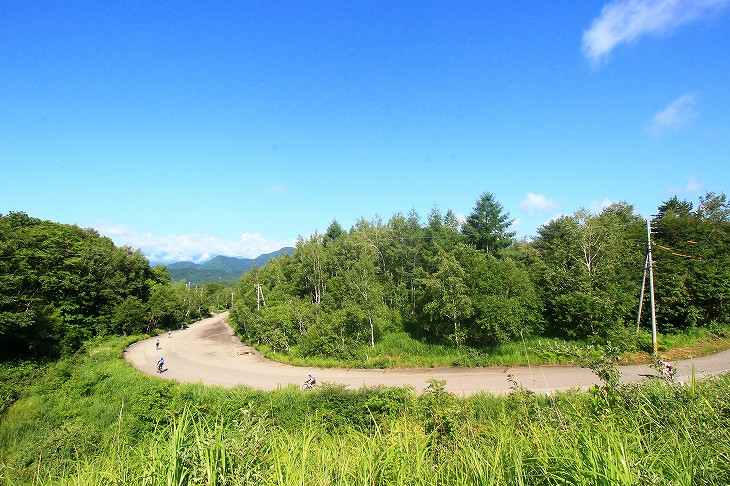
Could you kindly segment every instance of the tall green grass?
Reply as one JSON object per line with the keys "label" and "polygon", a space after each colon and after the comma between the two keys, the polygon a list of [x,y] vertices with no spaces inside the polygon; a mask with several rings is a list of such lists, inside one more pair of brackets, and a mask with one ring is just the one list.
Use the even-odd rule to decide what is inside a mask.
{"label": "tall green grass", "polygon": [[509,396],[478,395],[465,399],[445,392],[440,381],[418,395],[407,389],[369,389],[350,391],[340,387],[325,387],[310,393],[291,388],[269,393],[242,388],[231,389],[178,384],[139,374],[120,358],[125,340],[95,342],[75,356],[49,369],[32,390],[9,409],[0,422],[0,484],[30,485],[235,485],[252,484],[275,485],[544,485],[560,484],[595,485],[703,485],[730,484],[730,375],[677,387],[660,381],[543,396],[533,394],[517,387]]}
{"label": "tall green grass", "polygon": [[[468,411],[452,436],[438,438],[444,443],[434,443],[424,430],[422,417],[407,414],[371,432],[348,427],[337,431],[314,423],[300,430],[255,419],[235,427],[186,410],[141,447],[123,445],[120,454],[114,445],[93,460],[81,458],[58,469],[39,468],[43,473],[34,478],[35,484],[133,484],[162,485],[221,484],[314,485],[376,484],[381,485],[474,485],[565,484],[592,485],[675,484],[681,485],[726,484],[730,477],[727,462],[729,447],[726,432],[703,437],[723,419],[707,399],[698,404],[712,422],[701,426],[681,415],[659,426],[666,417],[645,416],[659,389],[632,396],[643,408],[611,419],[596,413],[591,400],[576,404],[571,398],[572,409],[544,409],[540,404],[528,415],[503,409],[497,421],[479,422]],[[533,402],[535,396],[521,398]]]}
{"label": "tall green grass", "polygon": [[[364,346],[354,351],[351,358],[343,359],[332,357],[305,357],[300,355],[298,348],[294,346],[287,352],[280,350],[276,352],[266,346],[258,347],[263,355],[272,360],[299,366],[380,368],[464,366],[469,367],[546,365],[553,364],[577,364],[582,356],[600,353],[599,348],[607,343],[567,342],[560,339],[530,336],[522,340],[505,343],[489,348],[472,348],[465,346],[457,347],[425,342],[414,338],[405,332],[395,332],[383,336],[374,347]],[[659,336],[659,348],[662,353],[668,352],[677,358],[692,357],[724,350],[730,347],[730,341],[720,336],[728,335],[728,329],[718,329],[713,333],[706,330],[697,329],[688,331],[683,334]],[[611,341],[623,351],[625,362],[650,362],[653,348],[650,334],[643,331],[637,334],[630,332],[612,337]]]}
{"label": "tall green grass", "polygon": [[[405,332],[396,332],[384,336],[373,348],[368,346],[360,348],[353,354],[357,357],[345,360],[332,357],[305,357],[300,355],[297,346],[292,347],[289,352],[279,350],[275,353],[268,347],[263,345],[258,348],[265,357],[277,361],[298,366],[380,368],[402,368],[465,366],[469,367],[502,366],[525,366],[530,365],[575,363],[575,357],[552,351],[567,345],[560,339],[530,337],[522,341],[501,344],[491,348],[479,349],[464,346],[458,347],[430,343],[415,339]],[[581,342],[568,345],[586,351],[590,346]]]}
{"label": "tall green grass", "polygon": [[[457,347],[431,343],[416,339],[405,332],[392,332],[381,337],[374,347],[364,345],[352,351],[346,360],[333,357],[301,356],[298,346],[292,346],[289,351],[276,351],[265,345],[258,346],[259,351],[269,359],[298,366],[381,368],[465,366],[473,367],[496,366],[517,366],[578,363],[581,356],[589,355],[609,341],[622,350],[625,362],[651,362],[653,347],[650,333],[642,329],[638,334],[633,330],[622,330],[606,339],[591,343],[582,341],[568,342],[560,339],[531,336],[515,341],[484,348]],[[700,328],[689,329],[680,334],[658,334],[660,353],[671,352],[673,359],[698,356],[730,348],[730,340],[726,339],[730,332],[729,327],[718,327],[712,330]]]}

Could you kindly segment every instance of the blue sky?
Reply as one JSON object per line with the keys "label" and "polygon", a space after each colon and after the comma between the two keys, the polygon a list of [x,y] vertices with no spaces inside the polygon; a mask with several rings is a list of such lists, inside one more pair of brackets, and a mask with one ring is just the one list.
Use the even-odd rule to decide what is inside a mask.
{"label": "blue sky", "polygon": [[0,10],[0,213],[23,211],[35,217],[97,229],[117,242],[139,248],[154,261],[199,260],[215,254],[252,257],[295,243],[297,236],[325,230],[334,218],[347,229],[360,217],[385,219],[415,209],[424,221],[434,206],[465,216],[483,192],[492,192],[510,214],[519,237],[531,237],[546,220],[584,208],[597,212],[610,201],[627,201],[642,215],[654,214],[658,205],[674,195],[694,202],[707,191],[727,192],[730,172],[730,0],[625,0],[602,2],[540,0],[531,2],[330,1],[194,2],[56,2],[2,1]]}

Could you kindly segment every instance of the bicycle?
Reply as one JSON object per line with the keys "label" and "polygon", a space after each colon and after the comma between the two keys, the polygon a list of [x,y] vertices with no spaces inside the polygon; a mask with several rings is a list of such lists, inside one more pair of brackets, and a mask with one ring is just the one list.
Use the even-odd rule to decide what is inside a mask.
{"label": "bicycle", "polygon": [[303,390],[314,390],[316,382],[316,380],[310,373],[308,377],[308,378],[304,383],[301,388]]}

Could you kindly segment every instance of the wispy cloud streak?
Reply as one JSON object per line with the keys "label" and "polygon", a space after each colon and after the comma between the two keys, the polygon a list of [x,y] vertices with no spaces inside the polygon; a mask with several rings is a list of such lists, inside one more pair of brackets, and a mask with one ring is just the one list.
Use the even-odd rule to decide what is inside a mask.
{"label": "wispy cloud streak", "polygon": [[642,36],[668,34],[681,25],[703,18],[714,15],[729,4],[730,0],[615,0],[604,6],[600,14],[593,22],[590,28],[583,34],[583,52],[593,64],[597,65],[604,61],[614,48],[620,44],[634,42]]}
{"label": "wispy cloud streak", "polygon": [[659,112],[654,115],[651,126],[649,128],[649,133],[654,136],[660,136],[668,130],[676,132],[688,123],[694,119],[697,115],[695,107],[697,96],[694,92],[683,95],[672,101],[669,105]]}

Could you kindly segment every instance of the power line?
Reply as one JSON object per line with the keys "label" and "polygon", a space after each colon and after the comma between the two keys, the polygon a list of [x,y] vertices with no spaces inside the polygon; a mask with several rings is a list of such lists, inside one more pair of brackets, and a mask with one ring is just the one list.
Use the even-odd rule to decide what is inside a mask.
{"label": "power line", "polygon": [[676,251],[671,248],[661,245],[655,243],[654,246],[670,252],[673,255],[678,256],[689,259],[695,259],[702,260],[702,257],[698,257],[690,255],[680,253]]}

